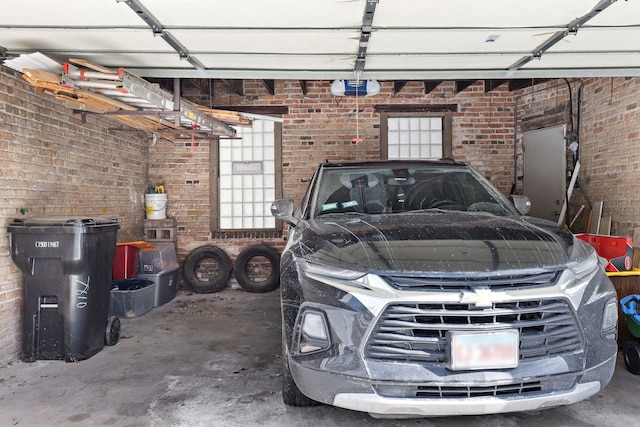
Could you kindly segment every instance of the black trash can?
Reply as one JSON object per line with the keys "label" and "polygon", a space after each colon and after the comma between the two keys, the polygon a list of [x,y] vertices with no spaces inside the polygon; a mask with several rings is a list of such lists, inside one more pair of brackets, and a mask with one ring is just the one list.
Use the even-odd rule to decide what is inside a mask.
{"label": "black trash can", "polygon": [[12,258],[23,274],[23,361],[30,362],[37,360],[64,360],[68,362],[87,359],[102,350],[105,344],[114,345],[119,336],[120,324],[118,319],[109,317],[112,265],[115,255],[119,225],[117,220],[49,217],[15,218],[9,225]]}

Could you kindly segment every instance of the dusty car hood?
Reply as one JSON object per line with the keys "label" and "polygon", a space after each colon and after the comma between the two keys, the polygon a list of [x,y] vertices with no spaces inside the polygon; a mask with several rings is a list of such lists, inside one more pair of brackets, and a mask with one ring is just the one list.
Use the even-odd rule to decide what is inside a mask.
{"label": "dusty car hood", "polygon": [[526,269],[555,269],[566,264],[572,249],[573,237],[570,232],[547,221],[530,218],[497,216],[485,213],[471,212],[431,211],[427,212],[387,215],[332,215],[309,221],[301,237],[304,244],[305,256],[308,260],[341,268],[377,272],[433,273],[438,272],[456,273],[465,272],[493,272]]}

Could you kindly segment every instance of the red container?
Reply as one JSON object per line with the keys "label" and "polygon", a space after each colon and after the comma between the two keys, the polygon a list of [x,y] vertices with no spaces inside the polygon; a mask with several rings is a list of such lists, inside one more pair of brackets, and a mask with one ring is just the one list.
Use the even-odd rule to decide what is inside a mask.
{"label": "red container", "polygon": [[139,249],[135,246],[127,244],[118,244],[116,248],[116,254],[112,266],[112,280],[122,280],[137,277],[138,263],[138,255]]}
{"label": "red container", "polygon": [[595,248],[599,256],[608,260],[608,264],[605,268],[606,271],[615,272],[632,270],[633,266],[633,247],[631,238],[590,234],[585,233],[583,234],[577,234],[576,237],[587,242]]}

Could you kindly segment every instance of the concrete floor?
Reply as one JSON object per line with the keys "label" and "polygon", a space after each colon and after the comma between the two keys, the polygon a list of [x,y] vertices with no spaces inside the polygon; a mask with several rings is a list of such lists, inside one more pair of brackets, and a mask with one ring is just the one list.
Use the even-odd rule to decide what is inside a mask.
{"label": "concrete floor", "polygon": [[117,346],[107,347],[89,359],[75,363],[56,361],[16,362],[0,368],[0,426],[103,426],[246,426],[250,425],[273,426],[365,425],[386,426],[571,426],[636,425],[640,414],[640,377],[629,374],[620,358],[613,380],[605,390],[588,400],[570,406],[540,411],[504,415],[401,420],[376,420],[366,414],[325,406],[306,408],[291,408],[282,404],[281,391],[279,293],[253,294],[239,290],[229,289],[216,294],[194,295],[181,292],[173,301],[136,318],[122,320],[122,336]]}

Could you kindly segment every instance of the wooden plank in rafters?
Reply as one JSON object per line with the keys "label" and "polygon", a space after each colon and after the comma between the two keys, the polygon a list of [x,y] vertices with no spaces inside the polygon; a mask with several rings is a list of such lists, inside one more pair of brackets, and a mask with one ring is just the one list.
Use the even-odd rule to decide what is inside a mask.
{"label": "wooden plank in rafters", "polygon": [[241,113],[233,111],[217,109],[213,109],[205,107],[199,106],[198,109],[201,112],[208,115],[213,118],[224,122],[231,125],[246,126],[251,126],[252,120],[242,115]]}
{"label": "wooden plank in rafters", "polygon": [[100,65],[94,64],[86,60],[82,59],[75,58],[71,58],[70,57],[69,62],[74,64],[83,66],[90,69],[107,74],[117,74],[117,72],[106,67]]}

